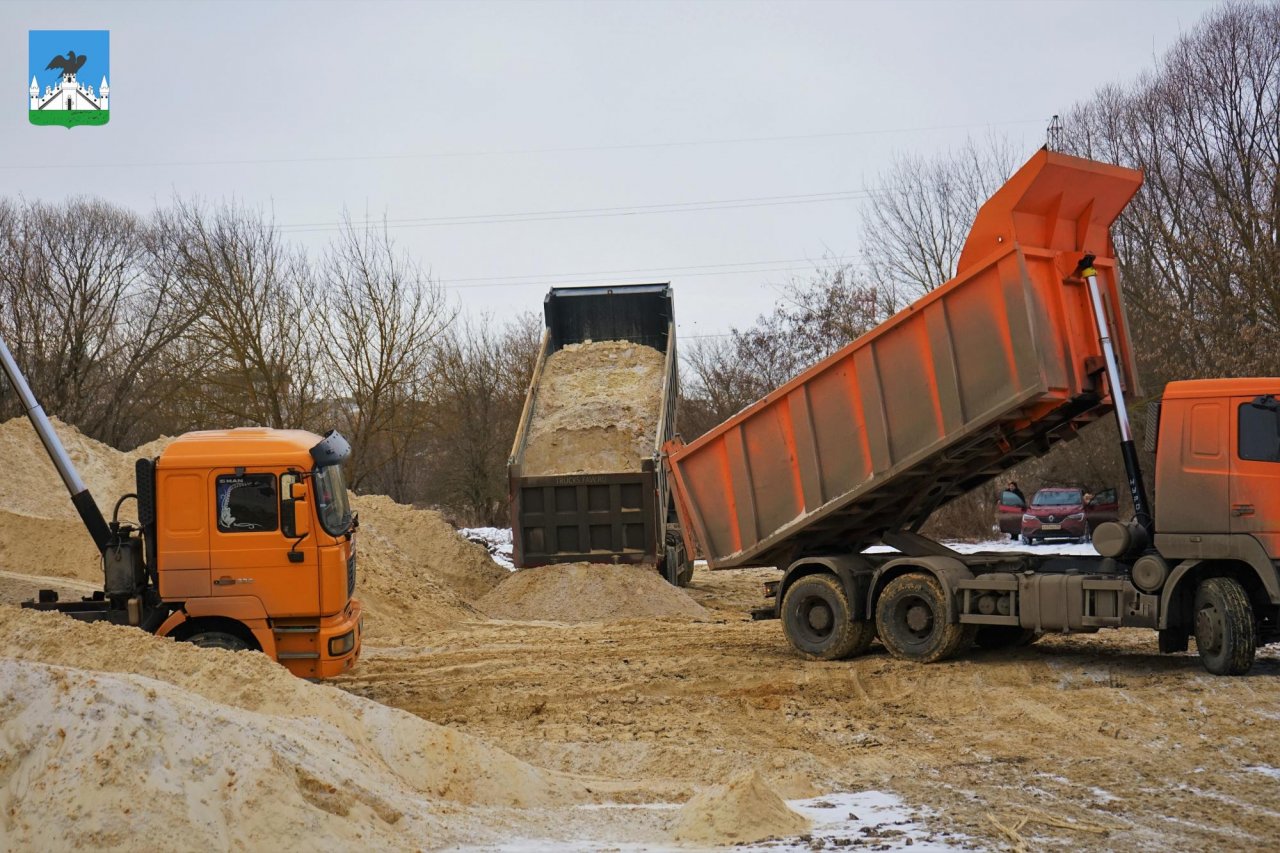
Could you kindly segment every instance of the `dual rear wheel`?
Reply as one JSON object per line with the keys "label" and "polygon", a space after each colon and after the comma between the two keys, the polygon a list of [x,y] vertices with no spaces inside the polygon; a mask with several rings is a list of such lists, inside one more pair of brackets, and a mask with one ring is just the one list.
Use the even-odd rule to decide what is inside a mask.
{"label": "dual rear wheel", "polygon": [[880,596],[874,623],[854,613],[842,584],[838,578],[827,574],[808,575],[795,581],[785,594],[781,609],[784,632],[793,647],[808,658],[818,660],[837,660],[865,653],[876,635],[894,657],[928,663],[947,659],[971,643],[976,635],[975,627],[948,622],[945,595],[938,581],[926,573],[912,573],[891,581]]}

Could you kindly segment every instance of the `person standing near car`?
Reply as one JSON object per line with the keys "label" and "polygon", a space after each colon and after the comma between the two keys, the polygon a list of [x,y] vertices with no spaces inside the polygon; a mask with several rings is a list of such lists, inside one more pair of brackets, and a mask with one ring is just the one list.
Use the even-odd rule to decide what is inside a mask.
{"label": "person standing near car", "polygon": [[1026,501],[1025,496],[1018,486],[1016,482],[1010,481],[1005,490],[1015,495],[1016,495],[1025,507]]}

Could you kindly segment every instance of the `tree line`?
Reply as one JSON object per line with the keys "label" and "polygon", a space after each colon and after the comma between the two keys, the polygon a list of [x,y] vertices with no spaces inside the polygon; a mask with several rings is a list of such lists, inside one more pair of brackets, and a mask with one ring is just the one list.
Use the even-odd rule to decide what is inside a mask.
{"label": "tree line", "polygon": [[[195,429],[248,425],[342,431],[354,448],[347,476],[354,489],[445,507],[467,523],[495,524],[505,520],[505,462],[538,341],[539,327],[530,316],[503,325],[462,319],[439,285],[393,243],[385,230],[345,222],[337,237],[313,257],[288,242],[272,221],[253,209],[180,200],[146,217],[94,198],[61,203],[0,200],[0,329],[45,409],[102,442],[121,448]],[[0,390],[0,415],[17,416],[22,409],[6,383]]]}
{"label": "tree line", "polygon": [[[73,199],[60,204],[0,199],[0,328],[47,410],[111,446],[131,447],[159,435],[230,424],[341,430],[354,445],[349,477],[355,489],[442,508],[460,523],[506,523],[505,465],[541,336],[541,319],[530,314],[504,324],[462,315],[437,283],[382,230],[348,221],[322,251],[305,253],[259,210],[181,199],[146,216],[94,199]],[[1280,323],[1280,3],[1228,4],[1213,10],[1138,79],[1104,87],[1064,113],[1063,151],[1143,169],[1147,181],[1113,229],[1142,383],[1152,397],[1172,378],[1280,374],[1280,350],[1271,345]],[[863,255],[856,261],[817,260],[812,274],[780,285],[776,307],[750,325],[682,345],[681,433],[690,440],[950,278],[977,208],[1027,157],[1004,138],[993,135],[933,157],[904,152],[880,177],[859,222]],[[1044,458],[1025,463],[1012,474],[1027,486],[1070,481],[1123,484],[1112,420],[1105,418]],[[988,534],[995,493],[986,487],[941,509],[933,522],[940,533]],[[3,387],[0,415],[20,414],[16,399]]]}

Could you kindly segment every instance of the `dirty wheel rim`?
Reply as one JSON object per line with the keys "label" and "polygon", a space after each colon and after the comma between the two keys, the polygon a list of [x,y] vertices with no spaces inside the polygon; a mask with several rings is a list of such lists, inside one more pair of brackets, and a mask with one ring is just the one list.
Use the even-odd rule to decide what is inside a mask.
{"label": "dirty wheel rim", "polygon": [[1224,630],[1222,616],[1214,605],[1206,605],[1197,612],[1195,622],[1195,634],[1198,649],[1212,653],[1221,650]]}
{"label": "dirty wheel rim", "polygon": [[935,623],[933,610],[929,602],[919,596],[909,596],[898,602],[895,608],[895,620],[901,625],[909,642],[917,644],[926,642],[933,632]]}
{"label": "dirty wheel rim", "polygon": [[834,615],[828,602],[816,596],[806,598],[802,603],[800,616],[802,625],[814,640],[823,640],[831,635],[834,625]]}

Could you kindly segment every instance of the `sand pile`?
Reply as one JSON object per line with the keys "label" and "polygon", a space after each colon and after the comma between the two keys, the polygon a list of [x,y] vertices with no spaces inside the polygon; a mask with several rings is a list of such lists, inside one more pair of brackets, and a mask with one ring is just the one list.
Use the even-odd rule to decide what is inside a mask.
{"label": "sand pile", "polygon": [[682,590],[667,583],[652,566],[573,563],[526,569],[512,574],[497,587],[476,602],[478,609],[493,618],[522,621],[549,621],[570,623],[610,621],[635,618],[704,618],[710,614]]}
{"label": "sand pile", "polygon": [[653,456],[664,380],[664,355],[651,347],[620,341],[585,342],[566,346],[547,358],[532,412],[523,460],[523,473],[528,476],[620,472],[638,470],[643,459]]}
{"label": "sand pile", "polygon": [[811,825],[806,818],[789,808],[781,797],[766,784],[755,770],[735,775],[726,785],[696,795],[679,811],[673,830],[673,838],[679,842],[698,845],[725,845],[756,842],[767,838],[793,836],[805,832]]}
{"label": "sand pile", "polygon": [[466,620],[483,618],[469,603],[495,587],[510,573],[493,562],[485,548],[465,540],[437,513],[398,504],[384,496],[354,496],[351,506],[359,512],[360,526],[357,536],[357,595],[366,606],[366,638],[376,643],[409,642],[422,639],[423,635]]}
{"label": "sand pile", "polygon": [[[0,458],[6,459],[6,473],[0,483],[0,567],[18,572],[66,576],[96,581],[102,579],[98,553],[84,528],[55,469],[28,419],[20,416],[0,424]],[[130,452],[122,452],[87,437],[55,418],[50,420],[67,451],[107,519],[118,497],[135,491],[135,460],[157,455],[171,439],[161,438]],[[121,519],[136,519],[136,506],[128,501],[122,509]]]}
{"label": "sand pile", "polygon": [[56,614],[40,614],[0,605],[0,804],[0,849],[135,848],[140,838],[165,839],[161,845],[177,849],[416,848],[492,840],[502,831],[492,810],[478,820],[471,806],[547,806],[586,800],[586,790],[568,778],[542,771],[469,736],[331,688],[298,679],[260,654],[204,649],[153,637],[133,628],[76,622]]}
{"label": "sand pile", "polygon": [[385,539],[416,565],[428,567],[434,577],[467,600],[473,600],[485,594],[508,576],[509,572],[493,562],[484,546],[468,541],[437,512],[412,508],[380,495],[353,496],[352,506],[360,515],[360,536]]}

